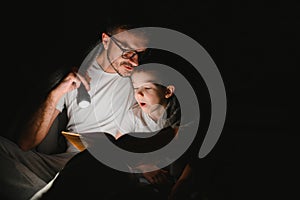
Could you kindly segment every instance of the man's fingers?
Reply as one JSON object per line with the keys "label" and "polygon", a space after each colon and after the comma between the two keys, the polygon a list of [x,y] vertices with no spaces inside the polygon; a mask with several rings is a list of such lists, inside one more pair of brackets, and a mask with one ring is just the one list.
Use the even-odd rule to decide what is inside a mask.
{"label": "man's fingers", "polygon": [[169,172],[167,170],[161,169],[160,168],[160,172],[164,174],[168,174]]}
{"label": "man's fingers", "polygon": [[152,173],[147,173],[145,174],[145,178],[152,184],[163,184],[167,182],[168,181],[168,177],[167,175],[168,171],[164,170],[161,169],[161,170],[156,171]]}
{"label": "man's fingers", "polygon": [[81,82],[78,78],[75,77],[72,82],[72,84],[76,87],[74,88],[78,88],[80,86]]}

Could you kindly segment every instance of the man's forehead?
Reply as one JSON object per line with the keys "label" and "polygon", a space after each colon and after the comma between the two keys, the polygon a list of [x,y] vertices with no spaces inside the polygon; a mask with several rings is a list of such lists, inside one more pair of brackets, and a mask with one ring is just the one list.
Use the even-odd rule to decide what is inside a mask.
{"label": "man's forehead", "polygon": [[147,45],[149,41],[149,39],[144,32],[140,30],[131,29],[129,30],[119,30],[117,34],[114,35],[114,36],[118,41],[122,42],[123,45],[129,47],[133,49],[141,49],[147,48]]}

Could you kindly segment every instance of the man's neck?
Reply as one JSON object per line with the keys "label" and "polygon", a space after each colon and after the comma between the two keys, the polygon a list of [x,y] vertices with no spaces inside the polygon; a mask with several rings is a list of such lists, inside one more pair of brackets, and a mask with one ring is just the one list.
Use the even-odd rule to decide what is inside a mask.
{"label": "man's neck", "polygon": [[103,70],[104,71],[108,73],[116,73],[116,72],[112,67],[111,65],[106,58],[105,54],[104,56],[105,52],[102,52],[97,58],[96,60],[98,64]]}

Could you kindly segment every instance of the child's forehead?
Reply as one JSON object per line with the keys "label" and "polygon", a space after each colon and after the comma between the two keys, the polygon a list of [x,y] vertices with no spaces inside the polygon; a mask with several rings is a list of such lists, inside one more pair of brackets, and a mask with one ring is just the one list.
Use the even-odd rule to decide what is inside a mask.
{"label": "child's forehead", "polygon": [[155,72],[149,71],[137,71],[132,74],[131,78],[134,85],[151,84],[161,84],[162,81],[160,80],[159,79]]}

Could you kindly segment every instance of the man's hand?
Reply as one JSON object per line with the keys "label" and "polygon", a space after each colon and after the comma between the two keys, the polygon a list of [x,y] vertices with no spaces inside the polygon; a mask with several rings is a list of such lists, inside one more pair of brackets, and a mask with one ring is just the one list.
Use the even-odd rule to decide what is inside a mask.
{"label": "man's hand", "polygon": [[168,175],[169,177],[169,172],[163,169],[158,168],[156,165],[144,164],[143,165],[139,165],[137,168],[142,171],[143,176],[152,184],[166,184],[169,182]]}
{"label": "man's hand", "polygon": [[80,84],[83,84],[88,92],[90,89],[90,84],[91,79],[87,74],[84,76],[83,76],[78,73],[74,71],[72,71],[65,77],[62,80],[54,90],[55,95],[57,98],[57,100],[65,94],[75,89],[79,88]]}
{"label": "man's hand", "polygon": [[87,72],[86,72],[84,77],[78,73],[75,73],[78,78],[80,81],[85,87],[88,92],[90,89],[90,84],[91,78],[88,74]]}
{"label": "man's hand", "polygon": [[143,173],[143,176],[152,184],[167,184],[169,182],[168,177],[168,171],[160,169],[159,170]]}

